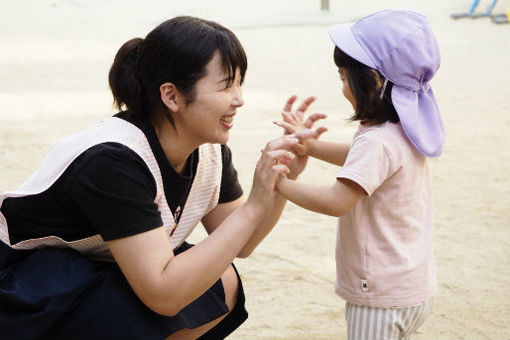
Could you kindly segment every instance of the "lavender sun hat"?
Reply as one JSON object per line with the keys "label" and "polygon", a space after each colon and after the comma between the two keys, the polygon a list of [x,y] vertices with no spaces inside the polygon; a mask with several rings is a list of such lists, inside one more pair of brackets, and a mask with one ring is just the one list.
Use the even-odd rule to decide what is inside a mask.
{"label": "lavender sun hat", "polygon": [[413,145],[423,154],[428,157],[437,157],[441,154],[445,138],[445,134],[441,116],[429,82],[440,66],[440,56],[437,42],[429,25],[424,15],[411,10],[384,10],[365,17],[354,23],[333,26],[329,30],[330,37],[337,47],[353,58],[371,68],[377,69],[383,76],[394,84],[391,93],[391,99],[400,119],[401,124],[406,135]]}

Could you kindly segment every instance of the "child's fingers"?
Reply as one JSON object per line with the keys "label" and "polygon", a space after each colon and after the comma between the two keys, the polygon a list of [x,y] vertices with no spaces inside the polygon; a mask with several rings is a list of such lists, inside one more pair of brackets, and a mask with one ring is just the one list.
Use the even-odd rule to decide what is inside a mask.
{"label": "child's fingers", "polygon": [[320,135],[329,130],[325,127],[320,127],[316,129],[313,132],[313,138],[317,139]]}
{"label": "child's fingers", "polygon": [[276,126],[282,127],[285,131],[286,134],[291,134],[295,132],[296,130],[294,126],[286,122],[274,121],[273,120],[273,124],[278,125]]}
{"label": "child's fingers", "polygon": [[287,101],[284,106],[283,111],[288,111],[289,113],[292,109],[293,103],[297,100],[297,96],[296,95],[292,95]]}
{"label": "child's fingers", "polygon": [[298,108],[296,112],[300,118],[301,119],[303,118],[304,114],[304,113],[310,105],[314,102],[316,98],[312,96],[305,99],[305,100]]}
{"label": "child's fingers", "polygon": [[300,143],[302,143],[308,139],[314,137],[313,135],[313,131],[310,129],[304,129],[306,130],[298,131],[294,132],[294,136],[298,139]]}
{"label": "child's fingers", "polygon": [[289,111],[284,111],[280,114],[282,114],[283,121],[293,124],[297,123],[296,122],[295,117],[293,113]]}
{"label": "child's fingers", "polygon": [[311,138],[316,139],[323,133],[329,130],[325,127],[320,127],[313,130],[308,128],[304,130],[294,132],[294,136],[298,139],[301,144],[305,142],[306,140]]}
{"label": "child's fingers", "polygon": [[317,120],[323,119],[327,117],[327,115],[322,113],[314,113],[310,115],[305,122],[304,125],[307,128],[311,128]]}

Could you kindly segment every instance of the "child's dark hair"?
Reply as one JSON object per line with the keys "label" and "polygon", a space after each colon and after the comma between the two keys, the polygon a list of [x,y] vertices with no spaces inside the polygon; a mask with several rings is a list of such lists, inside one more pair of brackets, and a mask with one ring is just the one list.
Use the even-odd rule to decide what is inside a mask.
{"label": "child's dark hair", "polygon": [[109,83],[114,99],[114,106],[120,110],[126,109],[128,114],[132,117],[151,120],[157,116],[166,117],[173,125],[173,120],[160,98],[160,85],[166,82],[172,82],[185,97],[188,103],[193,102],[195,98],[195,83],[206,74],[205,67],[216,51],[220,54],[222,66],[228,77],[227,87],[231,85],[235,78],[236,69],[240,68],[241,82],[243,82],[247,67],[247,59],[244,49],[234,34],[228,29],[217,23],[193,17],[181,16],[164,22],[150,32],[145,39],[139,38],[131,39],[122,46],[117,53],[109,73]]}
{"label": "child's dark hair", "polygon": [[356,101],[356,111],[350,119],[353,121],[369,122],[372,124],[381,124],[387,121],[394,123],[399,123],[399,118],[391,100],[391,89],[394,84],[388,81],[382,100],[380,97],[380,86],[384,81],[385,78],[376,70],[365,65],[352,58],[337,47],[334,48],[334,61],[337,66],[345,70],[348,84],[353,95]]}

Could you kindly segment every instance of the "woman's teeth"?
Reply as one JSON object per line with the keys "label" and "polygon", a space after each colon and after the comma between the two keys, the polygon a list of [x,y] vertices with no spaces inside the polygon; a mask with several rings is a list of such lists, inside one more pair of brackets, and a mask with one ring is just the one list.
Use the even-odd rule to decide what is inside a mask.
{"label": "woman's teeth", "polygon": [[234,118],[234,116],[225,116],[221,118],[221,121],[226,122],[224,123],[231,124],[233,122]]}

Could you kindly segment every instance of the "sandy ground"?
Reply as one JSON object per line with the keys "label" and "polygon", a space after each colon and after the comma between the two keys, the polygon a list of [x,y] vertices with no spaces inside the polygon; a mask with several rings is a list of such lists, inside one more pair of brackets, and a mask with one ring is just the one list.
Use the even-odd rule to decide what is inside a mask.
{"label": "sandy ground", "polygon": [[[309,111],[329,113],[329,118],[323,123],[331,129],[323,138],[329,140],[349,141],[356,127],[345,122],[352,110],[340,94],[340,85],[332,60],[332,45],[327,36],[328,24],[347,22],[384,7],[406,7],[418,9],[427,15],[436,33],[442,53],[442,66],[432,83],[447,131],[447,139],[443,156],[430,162],[435,198],[436,229],[434,242],[438,269],[439,290],[432,316],[420,330],[416,339],[510,339],[510,25],[495,26],[487,19],[450,20],[449,13],[466,11],[471,1],[384,1],[367,0],[354,2],[331,1],[331,13],[320,13],[318,1],[214,1],[135,1],[0,0],[0,191],[16,188],[37,168],[51,143],[114,113],[106,82],[108,69],[119,46],[132,37],[143,36],[160,21],[178,14],[190,14],[220,21],[234,30],[245,47],[250,62],[244,89],[246,105],[237,117],[230,142],[242,184],[248,191],[254,165],[262,146],[281,132],[272,124],[287,97],[294,93],[302,97],[314,94],[318,99]],[[249,259],[236,261],[244,280],[250,319],[229,339],[345,339],[344,302],[333,293],[335,219],[307,212],[289,203],[282,218],[273,232]],[[310,183],[332,183],[338,168],[311,160],[301,180]],[[510,0],[498,2],[494,12],[502,12],[510,8]],[[204,234],[197,231],[191,237],[198,241]],[[480,10],[489,4],[481,1]]]}

